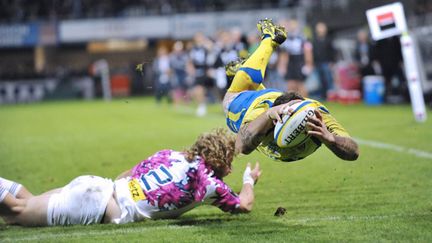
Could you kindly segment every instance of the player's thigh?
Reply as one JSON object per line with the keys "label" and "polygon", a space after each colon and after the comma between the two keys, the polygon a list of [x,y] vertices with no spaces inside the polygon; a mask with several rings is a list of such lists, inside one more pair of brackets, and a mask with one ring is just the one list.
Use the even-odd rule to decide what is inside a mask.
{"label": "player's thigh", "polygon": [[121,217],[121,212],[122,214],[120,207],[117,202],[117,201],[114,196],[114,193],[110,198],[108,202],[106,207],[105,214],[102,220],[102,223],[113,223],[115,218],[116,219],[117,219]]}
{"label": "player's thigh", "polygon": [[295,80],[289,79],[291,80],[287,80],[287,87],[289,92],[292,91],[297,91],[298,89],[298,82],[299,81]]}
{"label": "player's thigh", "polygon": [[16,217],[16,223],[26,226],[47,226],[47,211],[49,200],[51,196],[50,194],[43,194],[41,195],[32,197],[28,199],[25,206],[22,210]]}
{"label": "player's thigh", "polygon": [[259,82],[254,82],[250,76],[245,71],[241,70],[239,70],[236,74],[233,80],[231,85],[228,90],[228,92],[240,92],[248,90],[256,90],[260,87],[261,81]]}
{"label": "player's thigh", "polygon": [[61,192],[62,188],[55,188],[57,189],[53,189],[42,194],[40,195],[50,195]]}

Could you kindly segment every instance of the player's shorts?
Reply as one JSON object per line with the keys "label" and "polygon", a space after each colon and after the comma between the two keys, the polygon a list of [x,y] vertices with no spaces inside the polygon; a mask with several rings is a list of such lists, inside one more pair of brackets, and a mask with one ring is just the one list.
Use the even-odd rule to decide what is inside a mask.
{"label": "player's shorts", "polygon": [[206,76],[199,76],[195,78],[194,86],[195,85],[199,85],[203,86],[207,88],[211,88],[214,87],[215,83],[214,79],[210,77]]}
{"label": "player's shorts", "polygon": [[[133,190],[135,189],[132,181],[132,184],[127,178],[123,178],[115,181],[115,189],[117,202],[121,210],[121,214],[120,218],[114,219],[114,223],[121,224],[141,221],[146,218],[150,218],[145,211],[139,210],[136,201],[132,196]],[[139,196],[139,193],[136,195]]]}
{"label": "player's shorts", "polygon": [[96,176],[80,176],[71,181],[70,183],[61,189],[61,192],[53,194],[49,200],[47,212],[47,221],[49,226],[60,225],[73,225],[78,224],[87,225],[101,222],[103,218],[109,200],[112,196],[114,191],[114,184],[112,180]]}
{"label": "player's shorts", "polygon": [[249,114],[250,121],[254,119],[259,115],[257,114],[252,114],[251,109],[256,108],[262,105],[266,104],[267,108],[272,106],[274,100],[282,94],[282,92],[278,90],[274,89],[263,89],[265,90],[249,91],[244,91],[224,99],[223,104],[226,111],[226,121],[227,125],[234,134],[238,132],[243,121],[246,115]]}
{"label": "player's shorts", "polygon": [[299,55],[293,55],[291,56],[290,56],[286,74],[285,79],[288,80],[293,80],[304,81],[306,77],[305,76],[302,71],[302,69],[305,63],[304,62],[303,56]]}

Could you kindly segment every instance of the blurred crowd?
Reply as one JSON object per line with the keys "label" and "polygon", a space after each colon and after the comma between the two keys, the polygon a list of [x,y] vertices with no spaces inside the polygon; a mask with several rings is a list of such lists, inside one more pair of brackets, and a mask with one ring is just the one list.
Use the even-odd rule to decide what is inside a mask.
{"label": "blurred crowd", "polygon": [[[323,22],[319,22],[314,25],[312,31],[307,31],[294,19],[278,21],[287,29],[287,40],[273,53],[266,71],[264,83],[266,87],[287,91],[295,91],[304,96],[308,96],[322,101],[334,99],[334,94],[341,90],[352,92],[356,100],[361,100],[364,76],[380,75],[384,82],[384,102],[399,103],[409,98],[403,71],[403,62],[400,44],[398,37],[386,39],[373,43],[368,36],[368,30],[362,29],[358,30],[355,48],[351,54],[353,62],[345,62],[340,54],[340,49],[334,47],[334,41],[328,33],[327,25]],[[260,43],[260,38],[255,30],[244,36],[239,29],[221,30],[214,36],[206,36],[198,32],[190,42],[178,41],[170,45],[160,45],[152,65],[155,96],[158,103],[164,98],[176,105],[187,103],[193,100],[198,106],[196,112],[198,116],[206,115],[206,104],[210,102],[219,102],[230,85],[230,81],[225,77],[225,65],[240,58],[246,58],[253,53]]]}
{"label": "blurred crowd", "polygon": [[206,103],[219,101],[228,88],[229,84],[225,74],[225,65],[232,61],[236,60],[240,57],[246,57],[250,49],[258,45],[258,36],[254,34],[248,38],[247,45],[242,38],[242,32],[238,29],[234,29],[227,31],[219,31],[214,38],[209,38],[201,33],[196,33],[191,42],[184,42],[178,41],[174,43],[172,47],[160,46],[157,51],[157,55],[153,62],[152,70],[153,70],[155,85],[155,97],[159,103],[165,96],[169,101],[173,101],[176,105],[194,100],[198,103],[197,115],[202,116],[206,114]]}
{"label": "blurred crowd", "polygon": [[388,103],[398,103],[409,100],[408,95],[408,90],[403,68],[404,68],[401,46],[399,38],[397,36],[381,40],[374,42],[370,41],[367,30],[358,30],[354,57],[355,61],[358,66],[360,74],[362,78],[369,75],[381,75],[384,81],[384,100]]}
{"label": "blurred crowd", "polygon": [[[196,112],[198,116],[206,115],[206,102],[219,102],[230,85],[230,81],[225,77],[225,65],[240,58],[246,58],[253,53],[261,42],[256,30],[243,37],[241,30],[234,28],[230,30],[222,30],[210,37],[197,32],[192,41],[188,42],[177,41],[172,45],[163,45],[159,46],[156,57],[153,62],[154,86],[156,101],[160,102],[165,97],[176,105],[194,100],[198,105]],[[332,68],[336,60],[336,52],[332,44],[332,39],[328,36],[326,23],[320,22],[316,23],[313,38],[306,38],[303,29],[295,19],[279,21],[286,28],[288,35],[287,39],[272,55],[266,73],[264,84],[268,87],[300,92],[303,96],[308,96],[309,90],[305,85],[306,79],[314,72],[319,82],[319,88],[315,96],[322,100],[326,100],[328,91],[333,89],[334,84]]]}
{"label": "blurred crowd", "polygon": [[[399,103],[408,100],[408,91],[403,71],[403,62],[399,37],[386,39],[376,42],[370,40],[367,29],[358,30],[355,48],[349,48],[350,59],[341,54],[341,48],[333,39],[324,22],[318,22],[311,27],[305,26],[294,19],[278,21],[287,29],[287,39],[272,55],[266,71],[264,83],[266,87],[287,91],[296,91],[303,95],[323,101],[327,100],[332,101],[339,95],[341,89],[345,91],[342,95],[353,95],[355,100],[360,101],[363,87],[364,76],[379,75],[384,79],[384,97],[386,102]],[[192,40],[174,41],[160,41],[156,46],[156,54],[152,60],[152,67],[146,67],[145,77],[141,76],[128,66],[119,73],[126,75],[131,79],[129,94],[136,94],[140,95],[153,89],[158,104],[165,98],[176,106],[190,103],[197,104],[196,113],[200,117],[207,113],[206,104],[219,102],[230,85],[230,81],[225,76],[225,65],[240,58],[246,58],[253,53],[260,43],[260,38],[256,30],[246,34],[236,27],[228,30],[220,30],[213,36],[207,36],[197,32]],[[92,77],[96,86],[95,91],[100,90],[100,81],[85,68],[75,70],[71,67],[55,65],[40,71],[35,71],[33,60],[18,62],[3,62],[0,71],[0,80],[21,80],[55,78],[61,81],[67,81],[69,77]],[[351,57],[355,62],[350,61]]]}

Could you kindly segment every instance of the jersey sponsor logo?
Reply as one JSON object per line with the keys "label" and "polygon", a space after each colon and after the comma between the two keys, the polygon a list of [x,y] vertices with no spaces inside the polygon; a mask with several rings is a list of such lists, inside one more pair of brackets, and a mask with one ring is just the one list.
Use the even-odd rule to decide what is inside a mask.
{"label": "jersey sponsor logo", "polygon": [[129,189],[132,197],[135,202],[142,200],[145,200],[146,198],[141,187],[136,179],[132,179],[132,180],[128,182]]}

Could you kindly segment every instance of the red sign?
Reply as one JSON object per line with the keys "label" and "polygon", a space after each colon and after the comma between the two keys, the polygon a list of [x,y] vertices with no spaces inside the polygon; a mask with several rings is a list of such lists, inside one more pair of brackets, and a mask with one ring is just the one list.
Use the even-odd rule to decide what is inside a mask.
{"label": "red sign", "polygon": [[379,24],[381,31],[389,29],[394,28],[396,27],[395,20],[393,12],[389,12],[379,15],[377,15],[378,24]]}

